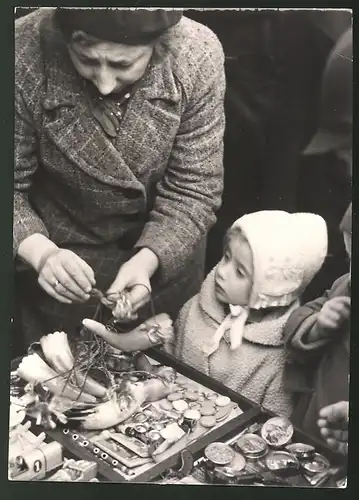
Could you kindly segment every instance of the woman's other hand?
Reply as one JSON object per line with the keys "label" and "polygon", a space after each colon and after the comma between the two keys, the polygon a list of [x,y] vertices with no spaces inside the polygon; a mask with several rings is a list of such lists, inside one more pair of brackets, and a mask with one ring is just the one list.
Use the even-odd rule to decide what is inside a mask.
{"label": "woman's other hand", "polygon": [[28,237],[21,242],[18,249],[18,256],[36,270],[38,274],[38,283],[48,294],[60,302],[68,304],[75,302],[84,302],[90,298],[89,292],[96,283],[93,270],[87,263],[72,251],[60,248],[45,236],[37,233]]}
{"label": "woman's other hand", "polygon": [[95,279],[93,270],[87,263],[73,252],[69,250],[58,248],[51,252],[46,257],[39,270],[38,281],[40,285],[48,294],[62,303],[83,302],[87,301],[90,297],[89,293],[95,284]]}
{"label": "woman's other hand", "polygon": [[126,290],[127,297],[131,304],[132,308],[132,312],[135,312],[150,300],[151,287],[150,280],[157,269],[159,264],[157,256],[149,249],[143,248],[129,260],[122,265],[114,281],[108,290],[104,302],[107,306],[107,302],[115,303],[121,293]]}

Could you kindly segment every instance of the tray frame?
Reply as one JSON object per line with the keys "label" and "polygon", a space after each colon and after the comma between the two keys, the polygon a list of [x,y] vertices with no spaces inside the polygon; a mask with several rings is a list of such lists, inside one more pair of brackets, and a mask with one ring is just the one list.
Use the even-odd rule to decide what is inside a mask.
{"label": "tray frame", "polygon": [[[242,409],[243,413],[223,424],[219,427],[210,431],[188,446],[187,449],[194,457],[199,457],[207,445],[212,442],[222,439],[228,434],[238,429],[246,426],[247,421],[252,421],[253,418],[261,413],[261,408],[253,402],[228,388],[219,382],[191,367],[181,362],[176,358],[156,348],[152,348],[144,353],[159,363],[172,367],[178,372],[192,380],[212,390],[228,397]],[[111,482],[124,483],[144,483],[153,482],[170,468],[175,468],[180,465],[180,452],[176,452],[162,462],[153,465],[151,469],[130,479],[125,478],[108,464],[100,459],[96,460],[98,467],[98,474],[102,480]],[[94,457],[91,452],[78,444],[78,441],[73,441],[69,435],[63,433],[61,429],[47,430],[46,434],[52,439],[63,445],[65,449],[78,459],[94,461]],[[12,361],[11,366],[11,370],[15,369],[20,360],[19,358]],[[80,437],[82,433],[76,432]]]}
{"label": "tray frame", "polygon": [[[219,382],[184,363],[158,348],[152,348],[144,353],[161,364],[173,367],[178,372],[192,380],[214,391],[227,396],[243,410],[242,414],[207,433],[189,445],[187,449],[196,461],[202,457],[205,447],[213,441],[225,441],[233,437],[246,427],[259,419],[263,421],[277,415],[276,414],[256,404],[247,398],[223,385]],[[126,479],[109,465],[100,459],[96,461],[98,466],[98,475],[105,481],[121,483],[144,483],[153,482],[169,469],[180,466],[180,452],[176,452],[161,463],[156,464],[149,470],[131,479]],[[335,452],[325,444],[295,427],[294,432],[294,439],[314,446],[318,452],[323,454],[330,460],[333,465],[344,466],[346,461],[345,457]],[[59,429],[46,432],[48,436],[62,444],[66,450],[79,459],[94,461],[93,454],[66,435]],[[13,360],[12,366],[15,370],[17,360]]]}

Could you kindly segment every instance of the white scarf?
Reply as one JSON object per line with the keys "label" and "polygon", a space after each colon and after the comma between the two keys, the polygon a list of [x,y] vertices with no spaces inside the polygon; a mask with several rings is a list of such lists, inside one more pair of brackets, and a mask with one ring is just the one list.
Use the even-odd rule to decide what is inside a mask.
{"label": "white scarf", "polygon": [[249,307],[235,306],[229,304],[230,312],[217,329],[207,348],[207,352],[208,356],[214,353],[218,348],[221,340],[227,331],[229,330],[230,344],[231,350],[235,350],[241,345],[244,333],[244,329],[249,313]]}

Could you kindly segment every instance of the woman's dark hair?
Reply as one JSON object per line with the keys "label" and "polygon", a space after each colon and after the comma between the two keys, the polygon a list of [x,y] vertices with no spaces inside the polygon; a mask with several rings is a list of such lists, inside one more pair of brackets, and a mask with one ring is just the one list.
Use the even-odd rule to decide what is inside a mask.
{"label": "woman's dark hair", "polygon": [[[99,39],[92,35],[83,31],[79,28],[75,28],[72,24],[68,22],[68,13],[61,9],[57,9],[55,15],[55,21],[61,32],[66,42],[70,43],[71,41],[78,42],[88,47],[90,47],[99,43]],[[157,63],[161,61],[165,55],[170,53],[170,38],[167,30],[151,40],[154,45],[154,50],[152,58],[152,63]]]}
{"label": "woman's dark hair", "polygon": [[163,9],[152,10],[140,9],[133,10],[127,9],[79,9],[57,8],[54,17],[55,23],[62,33],[67,43],[71,40],[74,32],[81,31],[99,40],[130,45],[145,45],[153,43],[171,27],[178,23],[183,15],[180,11],[167,11]]}

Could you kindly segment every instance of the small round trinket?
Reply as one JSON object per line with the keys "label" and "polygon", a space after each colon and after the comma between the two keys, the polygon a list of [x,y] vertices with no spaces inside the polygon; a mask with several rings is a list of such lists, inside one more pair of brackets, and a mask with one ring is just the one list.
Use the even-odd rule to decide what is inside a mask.
{"label": "small round trinket", "polygon": [[219,395],[217,393],[211,392],[209,392],[205,394],[206,399],[214,403],[217,399]]}
{"label": "small round trinket", "polygon": [[218,442],[213,442],[206,447],[204,451],[205,457],[215,465],[226,465],[231,463],[235,455],[233,449],[228,445],[224,443]]}
{"label": "small round trinket", "polygon": [[186,391],[184,395],[185,399],[186,399],[192,402],[197,401],[199,397],[198,394],[198,393],[191,391]]}
{"label": "small round trinket", "polygon": [[167,396],[167,400],[171,402],[177,401],[182,399],[183,397],[181,393],[179,392],[176,392],[172,393]]}
{"label": "small round trinket", "polygon": [[328,469],[330,468],[330,464],[328,460],[322,455],[317,453],[315,453],[313,457],[311,459],[303,461],[301,465],[306,474],[311,475],[313,475],[324,472]]}
{"label": "small round trinket", "polygon": [[216,418],[212,415],[208,416],[205,416],[201,417],[200,422],[200,423],[203,427],[210,428],[215,426],[216,424]]}
{"label": "small round trinket", "polygon": [[172,403],[166,399],[164,399],[159,402],[160,409],[167,411],[171,411],[173,408]]}
{"label": "small round trinket", "polygon": [[135,429],[133,427],[129,426],[126,426],[124,430],[124,434],[129,437],[134,437],[136,433]]}
{"label": "small round trinket", "polygon": [[150,440],[150,441],[154,442],[162,439],[161,433],[155,430],[152,430],[148,432],[148,436]]}
{"label": "small round trinket", "polygon": [[210,402],[206,402],[202,404],[199,411],[203,416],[207,416],[214,415],[216,411],[215,408],[214,404]]}
{"label": "small round trinket", "polygon": [[217,422],[220,422],[226,419],[231,411],[232,408],[231,405],[227,405],[227,406],[219,408],[216,413],[215,416]]}
{"label": "small round trinket", "polygon": [[148,427],[144,425],[138,424],[139,425],[135,425],[134,428],[137,433],[142,434],[146,433],[148,429]]}
{"label": "small round trinket", "polygon": [[230,404],[231,401],[229,397],[225,396],[218,396],[215,401],[214,401],[216,405],[220,407],[224,407]]}
{"label": "small round trinket", "polygon": [[283,451],[271,451],[267,456],[265,461],[267,466],[269,470],[274,471],[284,470],[290,468],[299,468],[299,463],[296,457],[290,453]]}
{"label": "small round trinket", "polygon": [[225,482],[231,482],[231,480],[235,478],[242,472],[246,465],[246,459],[241,455],[236,452],[233,459],[229,465],[221,466],[216,466],[213,472],[214,478],[220,481],[222,480]]}
{"label": "small round trinket", "polygon": [[201,415],[199,411],[194,409],[189,409],[185,411],[183,417],[192,420],[194,420],[198,421],[201,417]]}
{"label": "small round trinket", "polygon": [[309,459],[313,457],[315,453],[315,449],[313,446],[302,443],[291,443],[285,447],[286,450],[300,460],[307,459]]}
{"label": "small round trinket", "polygon": [[158,432],[162,430],[165,426],[166,425],[165,423],[155,422],[151,424],[151,429]]}
{"label": "small round trinket", "polygon": [[201,404],[197,402],[190,402],[189,404],[189,408],[193,410],[197,410],[199,411],[201,407]]}
{"label": "small round trinket", "polygon": [[172,402],[172,405],[175,410],[181,413],[185,412],[188,408],[188,403],[184,400],[180,399]]}
{"label": "small round trinket", "polygon": [[194,410],[186,410],[183,415],[183,416],[182,420],[180,424],[182,428],[186,431],[192,431],[198,422],[200,420],[201,416],[199,412]]}
{"label": "small round trinket", "polygon": [[132,418],[133,422],[138,423],[138,424],[146,422],[148,420],[148,416],[144,413],[138,413]]}
{"label": "small round trinket", "polygon": [[293,427],[291,423],[288,419],[280,417],[274,417],[265,422],[265,423],[262,427],[261,434],[262,438],[266,441],[266,443],[273,447],[280,447],[286,445],[291,440],[294,431]]}
{"label": "small round trinket", "polygon": [[242,453],[246,458],[253,459],[257,459],[263,457],[268,451],[268,447],[266,443],[259,435],[253,434],[248,433],[241,436],[234,444],[234,448]]}

